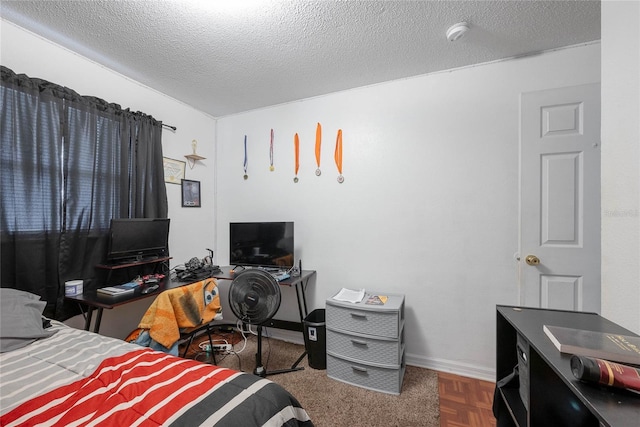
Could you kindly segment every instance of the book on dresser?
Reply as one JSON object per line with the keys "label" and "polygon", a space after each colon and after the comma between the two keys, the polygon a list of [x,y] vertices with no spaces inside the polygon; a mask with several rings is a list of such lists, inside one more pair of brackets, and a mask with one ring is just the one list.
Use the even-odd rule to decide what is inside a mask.
{"label": "book on dresser", "polygon": [[543,325],[544,332],[559,351],[565,353],[602,359],[616,362],[636,365],[640,365],[640,337],[578,329],[548,325]]}
{"label": "book on dresser", "polygon": [[383,295],[370,295],[365,302],[365,304],[370,305],[383,305],[387,302],[388,298],[387,296]]}

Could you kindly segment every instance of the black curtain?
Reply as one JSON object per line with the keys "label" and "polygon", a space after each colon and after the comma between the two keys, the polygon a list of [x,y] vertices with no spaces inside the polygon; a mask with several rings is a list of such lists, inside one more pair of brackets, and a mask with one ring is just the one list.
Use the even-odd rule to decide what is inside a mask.
{"label": "black curtain", "polygon": [[76,306],[64,302],[64,281],[83,278],[88,289],[101,286],[91,280],[96,276],[95,265],[104,261],[110,218],[163,218],[167,216],[167,200],[163,173],[161,136],[162,124],[146,114],[123,109],[98,98],[82,96],[71,90],[45,81],[16,74],[2,66],[0,92],[1,178],[2,192],[0,196],[1,286],[26,290],[40,295],[48,302],[44,315],[63,320],[77,313]]}

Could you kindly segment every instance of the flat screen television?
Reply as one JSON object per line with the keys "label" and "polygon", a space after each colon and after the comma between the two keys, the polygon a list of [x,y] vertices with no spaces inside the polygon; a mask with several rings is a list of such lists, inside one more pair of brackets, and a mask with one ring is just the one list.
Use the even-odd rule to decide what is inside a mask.
{"label": "flat screen television", "polygon": [[170,219],[166,218],[155,219],[145,218],[122,218],[118,219],[111,219],[108,240],[107,261],[112,263],[134,261],[139,261],[161,257],[168,256],[168,240]]}
{"label": "flat screen television", "polygon": [[230,224],[230,264],[236,266],[252,266],[286,268],[291,268],[294,264],[294,222],[236,222]]}

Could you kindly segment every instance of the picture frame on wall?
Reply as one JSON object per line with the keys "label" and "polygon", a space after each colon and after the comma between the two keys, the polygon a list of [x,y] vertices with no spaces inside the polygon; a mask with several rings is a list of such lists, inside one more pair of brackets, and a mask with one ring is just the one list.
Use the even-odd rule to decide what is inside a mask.
{"label": "picture frame on wall", "polygon": [[181,179],[182,191],[182,207],[201,207],[200,181],[189,180]]}
{"label": "picture frame on wall", "polygon": [[185,174],[186,162],[169,158],[163,157],[164,179],[166,183],[171,183],[180,185],[182,180],[185,178]]}

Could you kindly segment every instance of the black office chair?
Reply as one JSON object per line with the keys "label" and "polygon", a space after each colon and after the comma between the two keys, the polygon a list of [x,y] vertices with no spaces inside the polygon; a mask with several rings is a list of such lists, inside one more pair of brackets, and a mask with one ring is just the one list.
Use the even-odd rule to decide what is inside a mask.
{"label": "black office chair", "polygon": [[185,346],[181,357],[186,358],[188,351],[191,347],[195,338],[205,333],[207,334],[209,346],[213,359],[213,364],[217,364],[213,342],[212,332],[220,328],[232,328],[236,325],[219,323],[215,319],[210,322],[191,328],[181,331],[180,339],[181,343],[187,342],[186,346]]}

